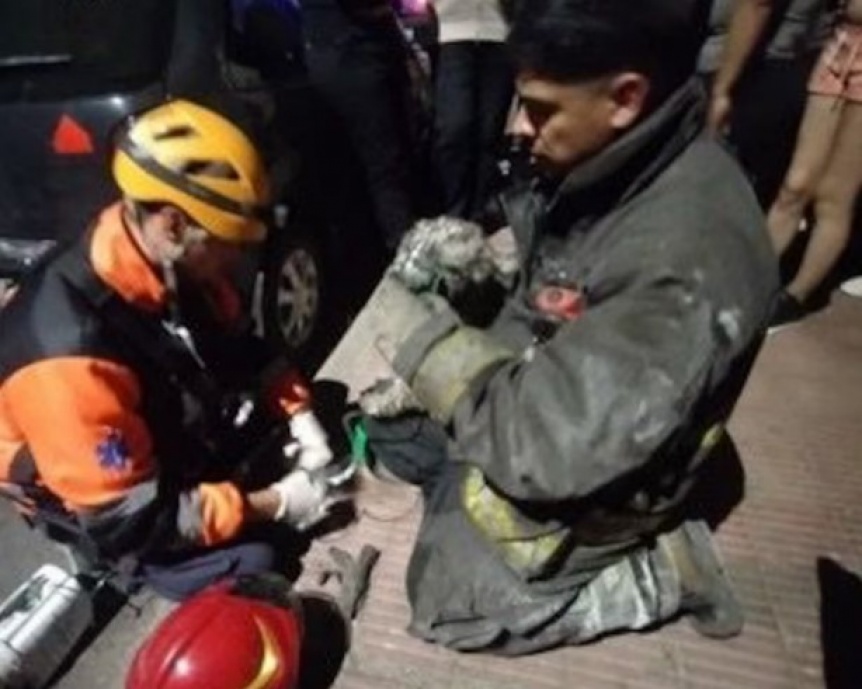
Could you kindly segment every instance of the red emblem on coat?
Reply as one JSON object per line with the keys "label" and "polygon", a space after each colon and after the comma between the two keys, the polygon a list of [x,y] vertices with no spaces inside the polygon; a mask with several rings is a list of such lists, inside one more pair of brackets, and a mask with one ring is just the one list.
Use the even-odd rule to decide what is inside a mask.
{"label": "red emblem on coat", "polygon": [[574,321],[584,312],[586,304],[583,293],[576,288],[557,286],[548,286],[540,288],[535,294],[534,301],[535,308],[545,314],[561,321]]}

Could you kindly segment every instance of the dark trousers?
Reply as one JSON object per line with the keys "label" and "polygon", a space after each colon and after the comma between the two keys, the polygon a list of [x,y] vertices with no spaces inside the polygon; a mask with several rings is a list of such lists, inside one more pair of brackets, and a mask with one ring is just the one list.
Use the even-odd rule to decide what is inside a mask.
{"label": "dark trousers", "polygon": [[749,174],[761,207],[767,210],[776,197],[791,162],[798,130],[804,111],[807,98],[807,81],[817,57],[817,53],[790,60],[766,59],[752,64],[743,75],[735,92],[733,109],[728,140],[743,167]]}
{"label": "dark trousers", "polygon": [[431,499],[450,462],[447,453],[447,445],[448,439],[445,430],[438,424],[422,413],[388,420],[365,416],[364,421],[374,458],[400,480],[420,487],[427,502]]}
{"label": "dark trousers", "polygon": [[224,579],[245,575],[258,574],[274,571],[276,563],[275,548],[268,543],[261,541],[249,541],[229,544],[222,547],[204,550],[155,563],[142,563],[139,567],[136,576],[141,582],[147,584],[158,594],[170,600],[183,600],[208,586]]}
{"label": "dark trousers", "polygon": [[[409,113],[407,109],[409,84],[404,52],[397,39],[382,29],[350,28],[334,35],[327,31],[312,31],[306,59],[312,84],[326,105],[336,117],[361,167],[363,178],[347,180],[347,184],[363,190],[369,198],[372,212],[383,241],[391,251],[396,247],[401,237],[415,220],[415,168],[411,154]],[[345,157],[337,151],[331,151],[332,165],[338,166]],[[344,184],[343,171],[332,169],[332,178]],[[341,202],[340,198],[331,198],[332,204]]]}
{"label": "dark trousers", "polygon": [[422,487],[425,514],[407,573],[407,590],[412,610],[411,634],[464,651],[490,650],[507,655],[531,653],[565,644],[585,643],[610,632],[647,628],[678,613],[681,601],[680,578],[659,546],[617,553],[604,568],[580,582],[570,576],[533,583],[523,580],[499,558],[491,543],[476,531],[461,510],[458,486],[463,475],[459,463],[450,461],[446,452],[447,436],[443,427],[420,414],[391,420],[364,419],[374,457],[399,479]]}
{"label": "dark trousers", "polygon": [[[170,600],[182,600],[215,583],[225,579],[285,570],[291,558],[305,547],[305,539],[285,525],[270,522],[246,525],[237,539],[217,546],[193,547],[175,552],[158,552],[157,547],[147,555],[142,556],[133,575],[133,582],[146,584],[158,594]],[[239,433],[225,449],[234,457],[246,456],[239,466],[230,466],[226,461],[219,470],[202,474],[204,480],[230,480],[245,489],[259,489],[284,475],[285,467],[281,449],[285,438],[278,428],[271,428],[266,419],[253,417],[243,433]]]}
{"label": "dark trousers", "polygon": [[494,189],[497,176],[497,161],[507,113],[513,91],[513,75],[504,43],[459,41],[441,44],[436,82],[436,114],[434,154],[445,213],[464,218],[475,218],[481,213]]}

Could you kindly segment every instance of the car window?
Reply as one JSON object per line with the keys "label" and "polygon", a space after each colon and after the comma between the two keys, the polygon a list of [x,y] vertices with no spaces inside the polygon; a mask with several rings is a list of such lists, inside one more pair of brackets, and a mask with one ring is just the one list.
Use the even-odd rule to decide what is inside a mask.
{"label": "car window", "polygon": [[44,100],[102,93],[141,87],[158,79],[169,59],[176,11],[176,0],[1,0],[0,5],[0,101],[26,100]]}

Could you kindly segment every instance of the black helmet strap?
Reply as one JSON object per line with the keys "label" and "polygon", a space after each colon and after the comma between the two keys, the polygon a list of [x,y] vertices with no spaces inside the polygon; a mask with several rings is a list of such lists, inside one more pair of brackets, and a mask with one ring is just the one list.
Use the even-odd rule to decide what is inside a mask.
{"label": "black helmet strap", "polygon": [[177,172],[161,164],[143,148],[131,140],[128,136],[124,136],[117,142],[117,148],[125,153],[144,170],[163,182],[176,188],[202,202],[215,207],[220,210],[247,218],[262,219],[264,215],[263,209],[258,206],[238,202],[195,182],[187,176]]}

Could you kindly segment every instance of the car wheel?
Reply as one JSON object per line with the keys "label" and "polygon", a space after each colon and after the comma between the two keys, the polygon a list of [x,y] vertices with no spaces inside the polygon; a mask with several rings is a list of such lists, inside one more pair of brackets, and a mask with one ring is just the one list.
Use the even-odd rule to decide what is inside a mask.
{"label": "car wheel", "polygon": [[323,269],[320,250],[309,237],[296,233],[294,228],[288,228],[290,236],[269,247],[263,287],[263,322],[266,339],[277,348],[287,350],[295,357],[301,357],[309,353],[314,347],[322,325],[324,296],[323,283]]}

